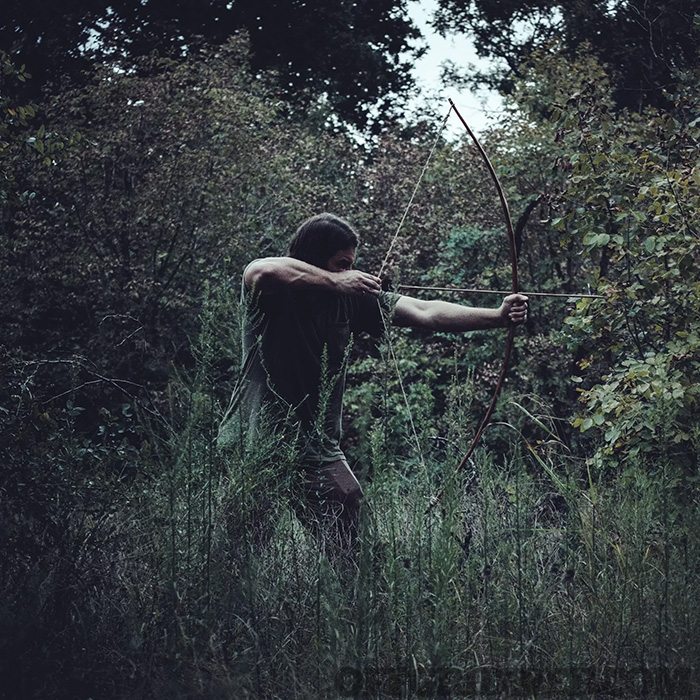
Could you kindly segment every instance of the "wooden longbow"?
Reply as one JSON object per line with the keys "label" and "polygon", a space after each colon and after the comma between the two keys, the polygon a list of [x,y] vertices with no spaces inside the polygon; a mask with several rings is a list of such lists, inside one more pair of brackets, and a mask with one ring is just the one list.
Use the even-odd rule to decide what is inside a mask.
{"label": "wooden longbow", "polygon": [[[519,292],[519,285],[517,263],[517,251],[514,230],[508,204],[503,188],[492,164],[481,144],[451,99],[448,99],[452,110],[461,122],[477,149],[489,172],[498,194],[506,227],[506,232],[510,251],[511,273],[511,294]],[[490,403],[471,443],[452,475],[458,474],[468,462],[480,440],[495,410],[507,373],[513,348],[516,328],[515,324],[510,323],[506,341],[504,354],[498,379]],[[428,511],[439,501],[442,491],[440,491],[431,501]]]}

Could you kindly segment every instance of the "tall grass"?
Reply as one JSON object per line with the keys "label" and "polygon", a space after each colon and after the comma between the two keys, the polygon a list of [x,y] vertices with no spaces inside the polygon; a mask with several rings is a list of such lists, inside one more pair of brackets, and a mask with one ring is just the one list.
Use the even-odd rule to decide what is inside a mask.
{"label": "tall grass", "polygon": [[[628,464],[613,477],[599,473],[550,443],[532,448],[516,438],[508,452],[496,455],[478,450],[468,471],[446,480],[455,456],[425,450],[421,467],[386,453],[382,424],[376,426],[371,440],[372,480],[367,484],[356,550],[338,553],[318,531],[302,524],[294,494],[295,454],[271,440],[218,451],[214,439],[221,410],[213,377],[216,342],[204,330],[196,373],[178,382],[171,395],[171,422],[141,453],[137,478],[127,481],[92,478],[91,506],[63,512],[60,552],[37,547],[30,564],[4,567],[3,612],[5,662],[2,695],[9,698],[300,698],[526,697],[677,696],[699,692],[695,666],[700,655],[700,637],[696,591],[700,567],[700,517],[697,480],[676,472],[671,455],[663,464]],[[88,488],[76,471],[71,477],[77,490]],[[431,496],[442,488],[440,503],[428,510]]]}

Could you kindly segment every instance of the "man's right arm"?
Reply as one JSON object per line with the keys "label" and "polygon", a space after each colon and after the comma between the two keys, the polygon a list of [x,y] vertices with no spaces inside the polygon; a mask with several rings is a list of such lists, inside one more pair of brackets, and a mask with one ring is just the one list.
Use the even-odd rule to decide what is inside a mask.
{"label": "man's right arm", "polygon": [[324,290],[342,294],[362,295],[367,294],[378,296],[381,290],[381,283],[378,277],[356,270],[332,272],[291,257],[270,257],[256,260],[250,263],[244,271],[244,282],[247,290],[255,289],[264,294],[270,294],[286,288],[293,289]]}

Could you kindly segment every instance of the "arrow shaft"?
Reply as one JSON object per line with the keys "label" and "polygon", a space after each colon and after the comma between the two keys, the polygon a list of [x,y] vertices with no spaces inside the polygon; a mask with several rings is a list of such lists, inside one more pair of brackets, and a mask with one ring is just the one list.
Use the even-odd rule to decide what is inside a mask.
{"label": "arrow shaft", "polygon": [[[399,289],[412,290],[440,291],[445,292],[478,293],[504,295],[508,295],[514,293],[511,291],[468,288],[449,287],[433,286],[399,285]],[[522,291],[521,294],[530,297],[548,297],[571,298],[596,298],[600,299],[605,298],[601,295],[582,293],[573,293],[569,294],[563,293],[531,292]]]}

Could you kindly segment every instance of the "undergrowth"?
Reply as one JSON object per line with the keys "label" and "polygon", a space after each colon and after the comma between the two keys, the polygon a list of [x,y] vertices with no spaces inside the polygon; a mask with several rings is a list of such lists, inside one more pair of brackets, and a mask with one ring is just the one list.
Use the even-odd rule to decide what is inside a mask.
{"label": "undergrowth", "polygon": [[[197,370],[172,386],[168,429],[151,429],[128,479],[114,472],[112,461],[91,459],[67,422],[44,427],[38,448],[23,455],[8,452],[0,505],[7,553],[1,562],[2,698],[263,698],[268,699],[462,697],[674,697],[699,692],[695,668],[700,649],[696,588],[700,569],[698,482],[675,469],[671,454],[664,462],[627,464],[618,474],[599,473],[551,439],[532,446],[517,437],[501,455],[479,449],[465,471],[454,473],[458,448],[425,450],[421,460],[387,453],[381,419],[370,434],[371,465],[356,548],[338,551],[322,533],[301,523],[293,484],[296,467],[294,449],[281,449],[273,439],[216,448],[216,426],[224,408],[211,379],[212,353],[200,353]],[[459,424],[464,402],[453,401],[447,423]],[[6,424],[17,443],[27,437],[9,418]]]}

